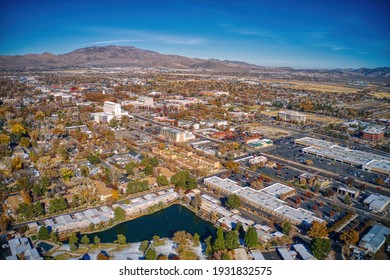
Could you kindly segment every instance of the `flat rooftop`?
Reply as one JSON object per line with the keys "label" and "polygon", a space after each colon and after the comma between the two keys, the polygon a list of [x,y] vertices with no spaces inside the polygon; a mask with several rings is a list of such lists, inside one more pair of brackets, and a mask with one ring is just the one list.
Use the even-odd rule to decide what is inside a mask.
{"label": "flat rooftop", "polygon": [[274,196],[262,191],[257,191],[253,189],[246,187],[237,192],[236,194],[247,200],[252,202],[253,203],[273,211],[278,208],[284,205],[286,203],[285,202],[274,197]]}
{"label": "flat rooftop", "polygon": [[296,209],[286,205],[284,205],[274,210],[276,212],[293,220],[298,224],[304,222],[308,224],[310,224],[315,220],[321,222],[323,222],[323,220],[318,218],[313,215],[315,214],[311,212],[301,208]]}
{"label": "flat rooftop", "polygon": [[281,194],[285,194],[290,192],[295,191],[295,189],[286,185],[280,183],[276,183],[272,185],[261,190],[275,196],[280,196]]}
{"label": "flat rooftop", "polygon": [[242,189],[236,182],[227,178],[223,179],[220,178],[216,176],[214,176],[203,180],[206,182],[214,185],[228,192],[235,193]]}
{"label": "flat rooftop", "polygon": [[388,174],[390,174],[390,161],[388,160],[378,160],[374,159],[363,165],[374,169],[380,170]]}

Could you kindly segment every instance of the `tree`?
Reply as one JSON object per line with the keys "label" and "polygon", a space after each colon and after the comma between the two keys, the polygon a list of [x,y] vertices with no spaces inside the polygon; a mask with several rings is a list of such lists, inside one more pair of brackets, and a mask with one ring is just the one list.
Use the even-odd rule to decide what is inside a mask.
{"label": "tree", "polygon": [[198,233],[195,233],[193,237],[193,246],[196,247],[200,245],[200,237]]}
{"label": "tree", "polygon": [[81,244],[82,242],[85,246],[86,245],[90,243],[90,239],[87,235],[83,235],[83,237],[81,239]]}
{"label": "tree", "polygon": [[101,244],[101,240],[99,236],[95,235],[97,236],[94,236],[94,244],[96,245],[100,245]]}
{"label": "tree", "polygon": [[77,250],[78,248],[78,246],[74,243],[70,243],[70,250],[73,252]]}
{"label": "tree", "polygon": [[0,143],[3,144],[7,145],[7,147],[10,143],[10,136],[5,134],[0,134]]}
{"label": "tree", "polygon": [[78,242],[78,237],[76,233],[74,232],[70,235],[69,240],[69,244],[77,244]]}
{"label": "tree", "polygon": [[143,240],[140,245],[139,249],[142,253],[146,253],[145,252],[149,245],[149,241],[147,240]]}
{"label": "tree", "polygon": [[196,178],[191,175],[188,171],[179,171],[171,177],[171,183],[175,185],[176,187],[180,187],[184,189],[189,190],[196,188],[197,184]]}
{"label": "tree", "polygon": [[15,124],[11,126],[11,132],[19,136],[26,134],[26,132],[27,132],[25,127],[20,123],[15,123]]}
{"label": "tree", "polygon": [[215,240],[213,246],[214,251],[217,251],[225,249],[225,241],[223,231],[221,227],[220,226],[217,230],[217,235]]}
{"label": "tree", "polygon": [[177,249],[176,249],[179,254],[181,254],[188,250],[189,242],[192,238],[191,234],[187,233],[184,231],[179,231],[175,233],[172,239],[178,246]]}
{"label": "tree", "polygon": [[99,157],[95,155],[89,155],[87,158],[87,159],[90,163],[96,165],[94,164],[99,164],[101,161]]}
{"label": "tree", "polygon": [[341,234],[340,236],[340,240],[344,242],[344,243],[348,245],[351,244],[356,244],[359,240],[359,234],[356,230],[352,229],[347,231],[346,231]]}
{"label": "tree", "polygon": [[286,221],[285,221],[282,226],[282,230],[284,234],[289,235],[290,231],[292,227],[290,222]]}
{"label": "tree", "polygon": [[30,142],[28,137],[21,137],[21,140],[19,141],[19,145],[23,147],[28,148],[30,146]]}
{"label": "tree", "polygon": [[145,259],[148,260],[155,260],[157,258],[157,254],[155,249],[153,247],[149,246],[149,247],[145,254]]}
{"label": "tree", "polygon": [[115,219],[118,221],[124,221],[126,217],[126,213],[125,210],[124,210],[120,207],[116,207],[114,211]]}
{"label": "tree", "polygon": [[232,230],[226,233],[225,241],[226,247],[226,248],[231,250],[239,247],[239,236],[238,231],[234,230]]}
{"label": "tree", "polygon": [[86,165],[82,165],[81,167],[80,165],[80,170],[81,176],[86,177],[88,177],[90,172],[88,167]]}
{"label": "tree", "polygon": [[67,181],[71,180],[69,179],[74,176],[74,173],[72,169],[68,168],[61,168],[60,172],[63,179],[63,180]]}
{"label": "tree", "polygon": [[52,230],[50,234],[50,240],[53,242],[58,242],[58,235],[56,231]]}
{"label": "tree", "polygon": [[192,207],[193,205],[193,207],[198,210],[200,207],[202,203],[202,198],[200,194],[196,194],[194,198],[192,199],[190,203]]}
{"label": "tree", "polygon": [[327,229],[326,224],[325,222],[313,221],[311,226],[307,233],[308,235],[309,236],[313,238],[324,238],[328,237],[328,233]]}
{"label": "tree", "polygon": [[379,186],[384,186],[385,183],[384,182],[383,178],[379,177],[376,179],[376,184],[381,185]]}
{"label": "tree", "polygon": [[38,239],[43,240],[48,240],[50,236],[48,228],[44,226],[40,227],[40,228],[38,232]]}
{"label": "tree", "polygon": [[134,175],[134,169],[135,165],[134,162],[129,162],[131,163],[127,163],[125,167],[125,168],[127,175]]}
{"label": "tree", "polygon": [[64,198],[62,197],[58,198],[55,198],[50,201],[49,208],[49,212],[52,213],[56,213],[64,211],[67,209],[67,204]]}
{"label": "tree", "polygon": [[233,209],[237,208],[241,206],[241,200],[239,196],[235,194],[232,194],[228,196],[227,202],[227,206],[232,209]]}
{"label": "tree", "polygon": [[126,236],[125,236],[122,234],[118,234],[117,236],[117,240],[114,241],[114,243],[122,244],[126,244]]}
{"label": "tree", "polygon": [[257,246],[259,242],[258,237],[258,235],[256,229],[252,226],[250,226],[247,230],[244,239],[245,243],[248,248],[253,248]]}
{"label": "tree", "polygon": [[344,198],[343,202],[347,205],[351,204],[352,200],[351,202],[351,198],[347,193]]}
{"label": "tree", "polygon": [[313,163],[313,161],[309,159],[308,159],[304,162],[308,165],[312,165]]}
{"label": "tree", "polygon": [[312,241],[311,246],[311,250],[313,254],[318,260],[322,260],[326,258],[330,252],[331,250],[331,243],[329,239],[323,238],[314,238]]}
{"label": "tree", "polygon": [[11,163],[11,170],[18,170],[22,168],[23,166],[23,161],[18,157],[14,157]]}
{"label": "tree", "polygon": [[236,173],[237,173],[239,169],[239,164],[237,162],[231,161],[229,161],[225,163],[225,165],[226,169],[231,170]]}
{"label": "tree", "polygon": [[146,165],[144,169],[144,173],[147,177],[148,176],[152,175],[153,171],[153,166],[151,165]]}
{"label": "tree", "polygon": [[211,238],[213,237],[209,236],[204,240],[204,241],[206,245],[206,247],[205,252],[206,256],[210,258],[211,257],[213,253],[213,249],[211,243]]}
{"label": "tree", "polygon": [[166,176],[162,175],[159,175],[156,180],[157,184],[161,187],[161,186],[165,186],[169,185],[169,181]]}
{"label": "tree", "polygon": [[38,110],[35,114],[34,116],[35,120],[42,120],[45,116],[44,112],[42,110]]}

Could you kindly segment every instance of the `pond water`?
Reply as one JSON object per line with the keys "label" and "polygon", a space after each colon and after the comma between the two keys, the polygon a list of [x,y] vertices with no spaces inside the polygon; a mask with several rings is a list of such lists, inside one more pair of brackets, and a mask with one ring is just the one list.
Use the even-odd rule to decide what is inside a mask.
{"label": "pond water", "polygon": [[149,215],[138,218],[130,221],[124,222],[104,231],[88,234],[92,244],[94,238],[96,235],[100,237],[102,243],[113,243],[117,238],[118,233],[126,236],[126,241],[129,243],[138,242],[144,240],[151,240],[154,235],[157,235],[161,237],[172,237],[175,232],[182,230],[192,234],[198,233],[200,235],[200,239],[203,240],[211,235],[215,237],[216,229],[211,223],[204,220],[197,216],[191,211],[180,205],[176,204]]}

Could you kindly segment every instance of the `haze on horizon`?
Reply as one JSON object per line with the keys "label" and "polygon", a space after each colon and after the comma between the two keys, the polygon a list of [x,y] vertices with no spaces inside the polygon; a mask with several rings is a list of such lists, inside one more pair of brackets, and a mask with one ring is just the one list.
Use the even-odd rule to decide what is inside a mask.
{"label": "haze on horizon", "polygon": [[236,60],[264,66],[285,66],[297,68],[343,68],[378,67],[390,65],[390,13],[389,4],[384,0],[363,1],[359,0],[353,2],[330,0],[312,1],[308,0],[242,1],[180,1],[176,0],[158,1],[106,1],[96,0],[74,1],[0,1],[0,55],[13,55],[49,52],[56,54],[66,53],[78,48],[93,46],[120,45],[133,46],[166,54],[176,54],[191,57]]}

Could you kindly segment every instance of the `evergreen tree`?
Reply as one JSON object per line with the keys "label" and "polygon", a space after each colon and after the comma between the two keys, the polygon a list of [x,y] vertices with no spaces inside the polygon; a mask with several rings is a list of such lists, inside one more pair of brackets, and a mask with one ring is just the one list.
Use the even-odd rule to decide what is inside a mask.
{"label": "evergreen tree", "polygon": [[318,260],[322,260],[326,258],[330,252],[331,250],[331,243],[329,239],[323,238],[314,238],[312,241],[311,246],[311,250],[313,254]]}
{"label": "evergreen tree", "polygon": [[235,249],[239,247],[239,241],[238,239],[239,235],[237,231],[236,230],[232,230],[228,232],[227,231],[225,243],[227,249]]}
{"label": "evergreen tree", "polygon": [[200,238],[199,234],[195,233],[193,237],[193,244],[195,247],[199,246],[200,242]]}
{"label": "evergreen tree", "polygon": [[239,196],[235,194],[232,194],[231,196],[230,194],[227,200],[227,203],[226,203],[229,208],[233,209],[237,208],[241,206],[241,200]]}
{"label": "evergreen tree", "polygon": [[157,258],[157,254],[155,249],[153,247],[149,247],[147,251],[146,250],[145,259],[148,260],[155,260]]}
{"label": "evergreen tree", "polygon": [[77,244],[78,242],[78,237],[76,233],[74,232],[70,235],[69,239],[69,243],[72,244]]}
{"label": "evergreen tree", "polygon": [[210,258],[211,257],[213,253],[213,249],[211,243],[211,238],[213,237],[209,236],[204,240],[204,241],[206,245],[205,253],[208,258]]}
{"label": "evergreen tree", "polygon": [[97,245],[101,244],[101,240],[99,236],[96,235],[94,238],[94,244]]}
{"label": "evergreen tree", "polygon": [[81,243],[83,243],[85,245],[90,243],[90,240],[87,235],[84,235],[81,239]]}
{"label": "evergreen tree", "polygon": [[259,242],[258,239],[258,235],[256,230],[254,227],[250,226],[247,231],[244,238],[245,243],[248,248],[253,248],[257,246]]}
{"label": "evergreen tree", "polygon": [[124,210],[120,207],[116,207],[114,211],[114,215],[116,220],[119,221],[124,221],[126,217],[126,213],[125,210]]}
{"label": "evergreen tree", "polygon": [[50,236],[49,233],[48,228],[44,226],[43,226],[39,229],[38,234],[38,239],[43,240],[48,240]]}
{"label": "evergreen tree", "polygon": [[214,242],[214,246],[213,247],[214,251],[217,251],[225,249],[225,241],[223,231],[221,227],[220,226],[217,230],[217,236]]}

